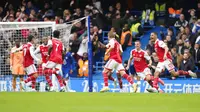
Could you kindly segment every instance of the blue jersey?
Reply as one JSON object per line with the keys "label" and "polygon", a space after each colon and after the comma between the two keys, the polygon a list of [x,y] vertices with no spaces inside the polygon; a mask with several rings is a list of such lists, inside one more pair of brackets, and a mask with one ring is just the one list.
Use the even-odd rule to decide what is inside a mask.
{"label": "blue jersey", "polygon": [[65,68],[67,68],[71,70],[72,68],[73,70],[74,64],[74,60],[71,53],[69,52],[67,52],[65,56],[63,62],[64,60],[62,67],[63,68],[67,69]]}
{"label": "blue jersey", "polygon": [[75,67],[75,63],[74,58],[73,58],[71,53],[69,52],[67,52],[65,56],[63,62],[64,60],[62,67],[63,74],[63,78],[69,77],[67,76],[70,74],[70,70],[73,70]]}

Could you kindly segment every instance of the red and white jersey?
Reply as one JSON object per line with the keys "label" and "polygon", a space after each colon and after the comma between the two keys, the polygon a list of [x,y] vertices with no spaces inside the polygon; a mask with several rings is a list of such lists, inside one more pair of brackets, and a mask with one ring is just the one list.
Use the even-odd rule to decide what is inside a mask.
{"label": "red and white jersey", "polygon": [[147,69],[148,65],[146,61],[151,59],[147,52],[143,50],[142,49],[138,51],[139,50],[133,49],[130,53],[130,58],[133,58],[133,61],[136,72],[143,72],[145,69],[146,67]]}
{"label": "red and white jersey", "polygon": [[[157,39],[155,42],[154,46],[155,50],[156,53],[159,59],[159,62],[163,62],[164,61],[163,56],[164,58],[165,49],[163,49],[167,46],[166,45],[163,41]],[[172,58],[169,52],[167,52],[167,58],[171,60],[172,60]]]}
{"label": "red and white jersey", "polygon": [[48,46],[46,45],[40,45],[34,52],[34,54],[40,53],[42,58],[42,62],[45,63],[49,60],[47,60],[48,56]]}
{"label": "red and white jersey", "polygon": [[24,63],[23,61],[24,67],[28,67],[33,64],[34,64],[34,60],[39,61],[39,60],[34,54],[34,45],[33,47],[32,43],[28,42],[28,43],[23,45],[22,47],[24,58]]}
{"label": "red and white jersey", "polygon": [[61,40],[54,38],[48,41],[48,46],[51,45],[52,45],[52,50],[50,54],[49,61],[50,61],[54,62],[58,64],[62,64],[63,63],[62,54],[62,53],[64,49],[64,47],[61,41]]}
{"label": "red and white jersey", "polygon": [[113,37],[113,39],[110,39],[108,44],[107,47],[108,48],[112,48],[111,52],[110,50],[110,55],[109,59],[112,59],[119,63],[122,63],[122,59],[121,54],[123,51],[121,46],[117,41],[117,39],[116,41]]}

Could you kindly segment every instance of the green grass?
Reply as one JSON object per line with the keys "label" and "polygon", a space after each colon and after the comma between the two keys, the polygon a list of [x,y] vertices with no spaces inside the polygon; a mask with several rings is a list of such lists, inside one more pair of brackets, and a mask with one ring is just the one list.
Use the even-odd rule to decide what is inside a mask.
{"label": "green grass", "polygon": [[141,94],[119,93],[6,93],[2,92],[4,93],[0,93],[0,112],[200,112],[200,94]]}

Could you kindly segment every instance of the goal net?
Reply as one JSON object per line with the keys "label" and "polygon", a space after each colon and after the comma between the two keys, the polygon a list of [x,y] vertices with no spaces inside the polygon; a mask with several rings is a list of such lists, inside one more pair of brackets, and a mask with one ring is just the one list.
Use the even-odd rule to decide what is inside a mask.
{"label": "goal net", "polygon": [[[36,46],[37,46],[42,43],[41,42],[41,41],[44,36],[52,36],[52,32],[55,30],[59,30],[60,32],[60,37],[61,37],[65,47],[67,47],[69,42],[70,32],[73,25],[74,24],[55,24],[55,22],[0,22],[0,91],[13,91],[13,87],[14,87],[12,82],[13,78],[12,73],[10,69],[10,56],[11,50],[14,46],[15,48],[15,40],[19,40],[21,43],[21,45],[27,42],[27,39],[28,35],[33,35],[37,38],[38,42]],[[36,89],[39,91],[45,91],[47,84],[46,86],[46,81],[43,75],[42,74],[38,74],[40,75],[38,79],[37,80]],[[18,77],[17,79],[16,87],[15,91],[19,91],[20,90],[19,81],[20,81]],[[22,77],[25,79],[27,76],[24,74],[22,74]]]}

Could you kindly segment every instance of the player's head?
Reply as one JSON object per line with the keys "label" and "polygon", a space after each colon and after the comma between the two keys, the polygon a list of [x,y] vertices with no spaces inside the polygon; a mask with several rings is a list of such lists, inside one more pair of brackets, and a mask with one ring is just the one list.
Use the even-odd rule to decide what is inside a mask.
{"label": "player's head", "polygon": [[36,39],[33,35],[29,35],[28,38],[28,42],[30,42],[34,44],[36,43]]}
{"label": "player's head", "polygon": [[135,41],[135,48],[138,50],[142,49],[141,48],[141,44],[139,40]]}
{"label": "player's head", "polygon": [[68,46],[66,49],[67,52],[70,52],[71,51],[71,47]]}
{"label": "player's head", "polygon": [[20,45],[20,40],[19,39],[15,39],[15,43],[16,47],[19,47]]}
{"label": "player's head", "polygon": [[108,39],[116,38],[115,37],[115,33],[111,31],[108,33]]}
{"label": "player's head", "polygon": [[156,41],[158,37],[157,38],[158,34],[156,32],[152,32],[150,36],[150,38],[151,42],[155,42]]}
{"label": "player's head", "polygon": [[53,37],[55,38],[59,38],[60,34],[60,31],[56,30],[53,32]]}
{"label": "player's head", "polygon": [[48,41],[48,37],[46,36],[42,38],[42,43],[45,45],[47,45]]}

